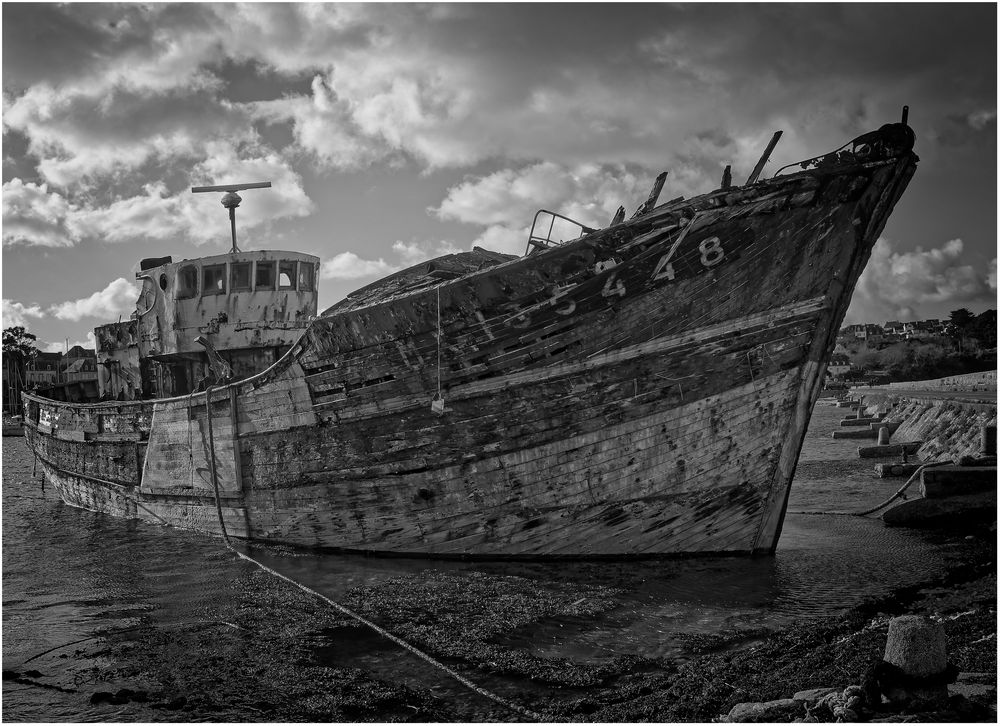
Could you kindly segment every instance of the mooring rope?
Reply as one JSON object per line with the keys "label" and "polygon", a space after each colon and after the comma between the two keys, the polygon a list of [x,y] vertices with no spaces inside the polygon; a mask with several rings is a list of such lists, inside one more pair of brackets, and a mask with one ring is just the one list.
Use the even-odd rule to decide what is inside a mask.
{"label": "mooring rope", "polygon": [[559,720],[552,717],[539,714],[479,686],[423,651],[344,605],[273,569],[235,548],[227,532],[221,507],[215,456],[214,435],[210,405],[211,385],[206,391],[206,412],[208,420],[208,439],[210,454],[210,464],[216,509],[225,547],[240,558],[255,565],[263,571],[296,587],[306,593],[319,599],[343,614],[370,628],[380,635],[390,640],[434,667],[442,671],[469,689],[530,720],[540,722]]}
{"label": "mooring rope", "polygon": [[930,462],[919,466],[903,486],[889,498],[880,504],[870,509],[863,512],[856,513],[856,516],[865,516],[875,512],[883,508],[902,495],[911,484],[916,481],[925,469],[946,464],[950,464],[951,460],[944,461]]}
{"label": "mooring rope", "polygon": [[440,286],[438,286],[437,291],[437,399],[441,400],[441,323]]}
{"label": "mooring rope", "polygon": [[918,479],[920,475],[925,469],[943,465],[952,464],[950,460],[939,461],[926,463],[918,467],[907,481],[890,497],[881,503],[869,509],[859,512],[835,511],[820,512],[814,511],[792,511],[788,513],[807,515],[850,516],[856,516],[861,517],[866,516],[882,509],[903,495],[905,491],[912,483]]}

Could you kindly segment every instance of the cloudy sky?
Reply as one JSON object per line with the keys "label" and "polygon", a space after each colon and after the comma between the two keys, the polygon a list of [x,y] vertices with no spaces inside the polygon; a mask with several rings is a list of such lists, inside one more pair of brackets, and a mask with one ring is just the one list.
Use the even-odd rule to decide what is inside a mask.
{"label": "cloudy sky", "polygon": [[244,192],[238,220],[241,248],[296,249],[322,258],[320,309],[379,276],[432,255],[473,246],[520,253],[533,212],[543,206],[602,227],[621,203],[631,211],[644,199],[657,172],[670,171],[661,200],[716,189],[724,165],[733,164],[735,181],[744,180],[774,130],[785,131],[769,169],[829,150],[898,116],[907,103],[922,164],[890,222],[856,293],[849,318],[872,321],[943,316],[959,306],[978,312],[996,305],[996,6],[992,4],[795,5],[647,4],[400,4],[3,4],[3,325],[25,324],[48,347],[85,340],[91,328],[135,309],[134,264],[141,258],[171,254],[176,259],[226,252],[229,245],[228,221],[216,195],[190,193],[190,186],[270,180],[274,188]]}

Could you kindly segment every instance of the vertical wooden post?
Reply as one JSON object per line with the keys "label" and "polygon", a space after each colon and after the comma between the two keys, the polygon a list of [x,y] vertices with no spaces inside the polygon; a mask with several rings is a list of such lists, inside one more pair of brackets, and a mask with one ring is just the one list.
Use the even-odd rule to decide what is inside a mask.
{"label": "vertical wooden post", "polygon": [[745,185],[750,185],[756,182],[758,178],[783,132],[780,130],[775,132],[749,178]]}
{"label": "vertical wooden post", "polygon": [[237,488],[241,491],[243,490],[243,482],[241,466],[241,454],[239,438],[238,419],[238,410],[237,387],[232,385],[229,390],[230,394],[230,412],[234,459],[234,468]]}

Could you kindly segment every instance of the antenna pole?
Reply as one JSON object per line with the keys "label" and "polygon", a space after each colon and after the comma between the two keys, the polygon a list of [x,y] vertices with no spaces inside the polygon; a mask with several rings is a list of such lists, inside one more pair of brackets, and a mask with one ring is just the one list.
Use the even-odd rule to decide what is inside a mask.
{"label": "antenna pole", "polygon": [[[238,201],[235,205],[229,208],[229,215],[231,224],[232,244],[231,253],[236,253],[240,251],[237,245],[236,230],[236,222],[235,218],[236,212],[236,207],[239,203]],[[233,194],[239,201],[238,195]]]}
{"label": "antenna pole", "polygon": [[236,227],[236,209],[240,204],[242,199],[236,192],[240,190],[262,188],[271,188],[271,182],[258,182],[254,183],[195,187],[190,190],[194,193],[220,191],[226,192],[221,201],[222,205],[228,209],[231,226],[232,246],[231,253],[241,252],[237,246]]}

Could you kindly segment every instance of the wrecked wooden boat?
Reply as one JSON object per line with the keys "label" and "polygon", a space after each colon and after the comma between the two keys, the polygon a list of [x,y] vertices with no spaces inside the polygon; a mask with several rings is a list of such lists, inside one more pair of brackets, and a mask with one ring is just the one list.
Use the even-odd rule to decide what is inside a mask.
{"label": "wrecked wooden boat", "polygon": [[[68,504],[110,514],[257,541],[355,552],[457,557],[579,557],[772,552],[778,542],[790,486],[812,407],[820,393],[836,333],[870,251],[916,168],[913,135],[904,118],[766,180],[750,179],[691,199],[655,204],[662,180],[632,218],[620,214],[603,230],[578,226],[575,239],[560,243],[552,232],[560,215],[540,211],[525,256],[515,257],[476,249],[414,266],[361,289],[310,321],[317,259],[272,252],[238,253],[227,255],[147,267],[135,322],[135,348],[120,354],[154,399],[73,405],[26,395],[26,435],[47,477]],[[285,301],[271,299],[282,289],[262,267],[288,265]],[[249,311],[246,300],[255,294],[265,311]]]}

